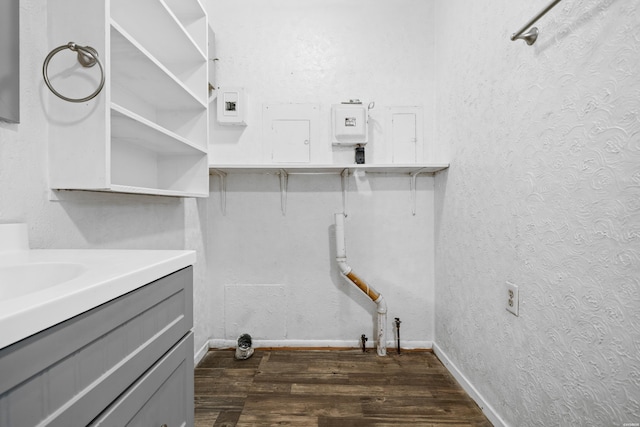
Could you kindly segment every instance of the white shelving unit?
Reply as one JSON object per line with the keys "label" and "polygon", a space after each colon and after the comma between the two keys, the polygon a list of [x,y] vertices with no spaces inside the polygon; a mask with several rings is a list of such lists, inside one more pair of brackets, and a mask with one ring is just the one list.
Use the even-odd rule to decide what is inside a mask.
{"label": "white shelving unit", "polygon": [[[48,16],[50,49],[72,41],[82,46],[90,46],[97,50],[105,69],[106,79],[103,91],[93,100],[78,104],[65,101],[47,91],[50,138],[49,144],[50,182],[51,189],[89,190],[185,197],[208,197],[208,110],[209,106],[207,45],[208,27],[206,12],[199,0],[106,0],[100,1],[66,0],[48,3]],[[99,70],[80,67],[74,57],[65,50],[56,55],[50,63],[49,74],[52,84],[61,93],[74,98],[80,90],[85,95],[95,90],[99,81]]]}
{"label": "white shelving unit", "polygon": [[449,163],[423,164],[327,164],[323,165],[305,164],[210,164],[209,169],[211,174],[218,176],[220,180],[221,208],[224,214],[226,210],[226,178],[228,174],[239,173],[257,173],[274,174],[279,175],[281,196],[281,208],[283,215],[286,214],[286,201],[289,175],[318,175],[335,174],[341,176],[342,180],[343,205],[344,213],[347,214],[348,188],[348,177],[354,173],[360,171],[367,173],[386,174],[407,174],[410,178],[412,201],[412,214],[416,214],[416,179],[419,174],[434,174],[449,167]]}

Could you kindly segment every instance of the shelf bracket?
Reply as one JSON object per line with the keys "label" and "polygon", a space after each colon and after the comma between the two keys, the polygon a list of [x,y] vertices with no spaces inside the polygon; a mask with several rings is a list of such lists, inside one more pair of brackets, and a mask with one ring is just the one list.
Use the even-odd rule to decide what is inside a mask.
{"label": "shelf bracket", "polygon": [[415,216],[416,214],[416,192],[417,176],[423,173],[428,173],[429,171],[425,169],[420,169],[410,174],[410,183],[411,195],[412,211],[412,215]]}
{"label": "shelf bracket", "polygon": [[222,171],[216,170],[215,169],[211,171],[216,174],[219,178],[219,184],[220,202],[222,215],[226,217],[226,181],[227,173]]}
{"label": "shelf bracket", "polygon": [[280,182],[281,202],[281,206],[282,216],[286,215],[287,194],[288,184],[288,174],[286,170],[280,169],[278,173]]}
{"label": "shelf bracket", "polygon": [[342,196],[343,206],[343,213],[346,218],[348,216],[347,207],[348,200],[349,180],[349,176],[350,172],[348,168],[345,168],[341,173]]}

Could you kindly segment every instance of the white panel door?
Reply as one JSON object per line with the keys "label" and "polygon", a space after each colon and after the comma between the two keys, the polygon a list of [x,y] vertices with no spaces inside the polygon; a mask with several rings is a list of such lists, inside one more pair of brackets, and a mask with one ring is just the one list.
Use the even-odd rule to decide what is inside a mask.
{"label": "white panel door", "polygon": [[393,158],[393,163],[397,164],[416,163],[417,157],[417,151],[416,149],[417,143],[416,113],[396,113],[392,115],[392,136]]}
{"label": "white panel door", "polygon": [[310,160],[310,120],[273,120],[271,124],[271,135],[270,135],[272,147],[272,161],[276,163],[308,163]]}

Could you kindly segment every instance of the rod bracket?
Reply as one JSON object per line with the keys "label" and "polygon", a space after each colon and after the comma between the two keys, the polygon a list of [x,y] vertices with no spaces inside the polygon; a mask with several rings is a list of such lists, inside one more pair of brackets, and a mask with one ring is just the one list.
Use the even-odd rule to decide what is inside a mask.
{"label": "rod bracket", "polygon": [[276,173],[279,177],[280,184],[281,202],[281,207],[282,215],[285,216],[286,214],[287,197],[288,185],[288,178],[289,174],[285,169],[281,169]]}
{"label": "rod bracket", "polygon": [[221,211],[223,216],[226,216],[226,183],[227,173],[216,169],[210,171],[219,177],[219,181],[220,203]]}
{"label": "rod bracket", "polygon": [[512,40],[516,40],[521,39],[525,41],[527,45],[533,45],[536,41],[539,34],[539,31],[537,27],[532,27],[532,28],[525,32],[517,36],[512,36]]}
{"label": "rod bracket", "polygon": [[514,41],[520,39],[524,40],[528,45],[534,44],[537,39],[539,33],[537,28],[534,27],[527,31],[533,25],[543,16],[547,13],[554,7],[562,0],[554,0],[549,4],[541,11],[534,17],[529,21],[519,30],[511,36],[510,40]]}
{"label": "rod bracket", "polygon": [[417,176],[423,173],[428,173],[429,171],[423,168],[411,173],[410,176],[411,204],[412,202],[412,215],[415,216],[416,214],[416,196]]}

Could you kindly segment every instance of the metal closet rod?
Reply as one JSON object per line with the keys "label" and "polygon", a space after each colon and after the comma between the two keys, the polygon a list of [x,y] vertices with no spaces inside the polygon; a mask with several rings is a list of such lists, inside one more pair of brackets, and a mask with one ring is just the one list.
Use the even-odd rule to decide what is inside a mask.
{"label": "metal closet rod", "polygon": [[524,35],[524,37],[520,37],[525,31],[535,23],[543,16],[559,3],[559,2],[563,0],[554,0],[533,18],[522,27],[519,31],[515,33],[511,36],[511,40],[513,41],[520,38],[524,38],[528,44],[533,44],[537,36],[537,28],[534,28],[531,30],[535,30],[535,36],[529,35],[528,36],[533,38],[528,40],[526,38],[527,34]]}

